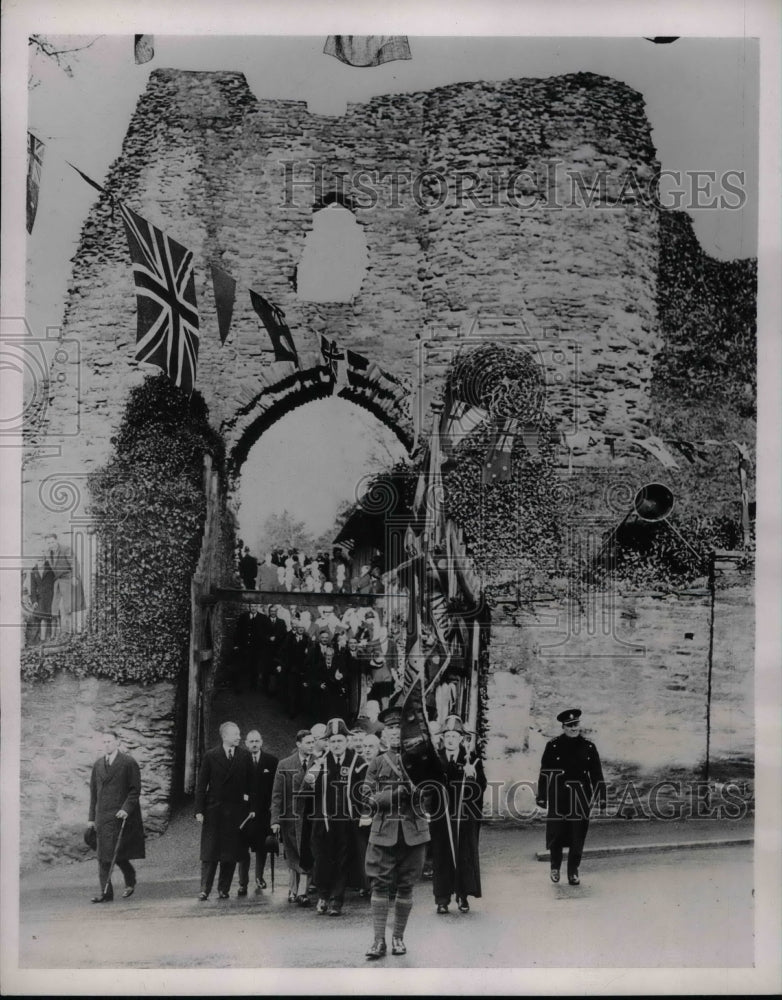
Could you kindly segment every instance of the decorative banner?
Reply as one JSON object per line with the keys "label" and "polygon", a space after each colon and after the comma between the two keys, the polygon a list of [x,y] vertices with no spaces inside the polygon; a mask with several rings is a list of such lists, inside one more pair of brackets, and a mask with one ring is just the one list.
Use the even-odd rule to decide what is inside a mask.
{"label": "decorative banner", "polygon": [[509,481],[511,477],[511,469],[512,451],[516,434],[518,430],[519,421],[515,418],[505,418],[499,428],[493,428],[492,440],[487,451],[482,477],[482,484],[486,485],[495,480],[500,481]]}
{"label": "decorative banner", "polygon": [[38,205],[43,157],[45,144],[28,131],[27,136],[27,150],[28,154],[27,165],[26,221],[26,226],[28,234],[32,233],[33,227]]}
{"label": "decorative banner", "polygon": [[212,263],[211,268],[216,310],[221,344],[224,344],[229,332],[235,300],[236,282],[234,278]]}
{"label": "decorative banner", "polygon": [[478,427],[489,415],[489,411],[460,400],[454,400],[444,412],[444,416],[442,432],[442,449],[447,454],[452,454],[456,446]]}
{"label": "decorative banner", "polygon": [[325,54],[331,55],[350,66],[362,68],[377,66],[390,61],[399,60],[408,60],[412,58],[408,41],[406,36],[328,36],[323,50]]}
{"label": "decorative banner", "polygon": [[199,319],[196,300],[192,253],[125,206],[119,203],[131,256],[136,287],[138,324],[136,358],[161,368],[174,383],[190,394],[195,384],[199,341]]}
{"label": "decorative banner", "polygon": [[291,333],[285,321],[285,315],[281,309],[250,288],[249,292],[253,308],[261,320],[270,337],[274,351],[275,361],[292,361],[298,368],[299,362],[298,356]]}
{"label": "decorative banner", "polygon": [[148,34],[134,34],[134,51],[135,63],[138,65],[143,64],[151,60],[154,56],[154,35]]}

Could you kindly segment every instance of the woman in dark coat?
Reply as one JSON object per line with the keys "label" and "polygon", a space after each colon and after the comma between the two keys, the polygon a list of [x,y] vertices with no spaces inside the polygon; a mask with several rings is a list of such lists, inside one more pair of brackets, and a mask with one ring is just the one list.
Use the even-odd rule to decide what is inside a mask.
{"label": "woman in dark coat", "polygon": [[139,802],[141,786],[139,766],[133,757],[119,751],[117,734],[113,730],[103,733],[104,754],[93,765],[90,786],[90,801],[88,826],[95,828],[97,839],[97,857],[99,865],[100,894],[92,899],[95,903],[113,901],[113,888],[109,878],[111,863],[119,839],[116,862],[125,879],[124,898],[132,895],[136,882],[136,873],[130,859],[143,859],[145,855],[145,837]]}
{"label": "woman in dark coat", "polygon": [[456,896],[460,913],[469,911],[468,896],[481,897],[479,850],[479,836],[486,779],[480,758],[468,750],[463,723],[458,716],[452,715],[445,720],[441,731],[443,742],[439,755],[445,778],[442,797],[430,824],[432,842],[433,888],[438,915],[447,913],[452,894]]}

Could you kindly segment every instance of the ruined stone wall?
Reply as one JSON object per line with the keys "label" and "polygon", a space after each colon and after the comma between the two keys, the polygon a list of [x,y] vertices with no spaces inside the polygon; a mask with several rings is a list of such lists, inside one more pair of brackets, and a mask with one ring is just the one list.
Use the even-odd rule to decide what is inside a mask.
{"label": "ruined stone wall", "polygon": [[122,686],[97,678],[78,679],[62,672],[46,683],[22,683],[20,784],[21,790],[20,861],[23,866],[66,858],[79,859],[93,855],[82,841],[89,810],[91,768],[102,751],[100,733],[103,726],[117,730],[122,748],[133,755],[140,765],[142,781],[141,808],[147,835],[162,834],[169,820],[172,770],[174,757],[174,684],[165,681],[146,687],[132,685]]}
{"label": "ruined stone wall", "polygon": [[[644,424],[652,357],[658,345],[655,304],[659,212],[622,194],[628,175],[639,189],[657,166],[641,96],[623,84],[587,73],[551,79],[457,84],[422,93],[377,97],[337,118],[313,115],[299,102],[257,100],[240,74],[154,71],[134,114],[121,153],[106,181],[107,190],[194,252],[201,327],[198,385],[231,450],[258,413],[236,416],[260,388],[288,373],[288,365],[275,365],[245,289],[252,286],[284,309],[305,363],[318,359],[318,335],[322,332],[369,356],[396,375],[411,376],[417,337],[457,336],[473,314],[517,337],[525,335],[521,315],[547,369],[549,407],[567,433],[578,420],[607,432]],[[144,376],[133,359],[136,326],[134,289],[120,216],[103,197],[86,220],[69,290],[63,335],[80,343],[79,369],[54,386],[47,430],[53,440],[78,409],[79,433],[64,439],[60,457],[29,463],[27,499],[33,499],[37,482],[51,471],[88,470],[105,460],[128,390]],[[331,192],[351,206],[367,240],[368,270],[359,294],[349,303],[302,302],[293,286],[315,210]],[[220,347],[208,265],[217,262],[238,280],[238,296],[229,340]],[[603,170],[605,191],[599,208],[568,208],[575,172],[588,184]],[[430,373],[441,374],[451,349],[429,357]],[[364,192],[347,181],[360,169]]]}
{"label": "ruined stone wall", "polygon": [[[507,785],[514,781],[536,780],[545,742],[562,731],[555,717],[563,708],[580,706],[584,713],[584,733],[598,744],[608,781],[638,780],[645,784],[670,778],[698,779],[706,757],[706,719],[711,596],[706,588],[678,594],[658,595],[648,593],[596,594],[579,613],[556,601],[535,602],[534,613],[512,610],[495,614],[492,627],[491,670],[488,685],[490,711],[486,766],[488,778]],[[751,583],[733,580],[733,585],[718,587],[715,598],[711,704],[710,775],[713,780],[750,780],[754,753],[754,601]],[[501,812],[506,807],[501,795],[495,804]]]}

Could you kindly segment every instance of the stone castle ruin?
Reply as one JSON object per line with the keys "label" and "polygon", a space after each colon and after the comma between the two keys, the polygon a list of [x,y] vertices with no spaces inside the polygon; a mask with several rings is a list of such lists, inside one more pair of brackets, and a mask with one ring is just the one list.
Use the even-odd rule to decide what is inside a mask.
{"label": "stone castle ruin", "polygon": [[[438,390],[456,353],[490,341],[528,351],[545,378],[545,407],[561,434],[557,461],[564,477],[586,467],[616,475],[639,459],[633,440],[650,435],[656,361],[666,344],[659,309],[659,255],[694,240],[686,216],[662,211],[653,194],[657,163],[642,96],[618,81],[586,73],[549,79],[455,84],[420,93],[376,97],[336,118],[309,114],[305,103],[257,99],[239,73],[156,70],[137,106],[119,156],[105,181],[106,191],[194,252],[201,333],[197,384],[226,448],[227,470],[235,487],[250,447],[289,410],[332,392],[328,385],[287,384],[245,292],[252,287],[283,309],[304,362],[319,363],[319,334],[371,358],[412,389],[421,356],[428,384]],[[533,614],[513,607],[494,614],[487,686],[487,770],[497,780],[531,777],[560,699],[578,698],[614,773],[696,772],[702,763],[707,649],[716,707],[711,717],[713,758],[746,769],[752,757],[752,584],[727,561],[722,568],[729,578],[716,619],[706,590],[661,598],[652,593],[616,595],[616,628],[608,634],[574,622],[560,600],[543,586]],[[54,385],[44,424],[31,431],[25,471],[25,544],[53,523],[52,482],[83,478],[107,460],[128,394],[147,374],[134,360],[136,302],[120,215],[104,194],[89,213],[74,262],[63,326],[64,342],[78,342],[78,357],[61,361],[65,378]],[[141,691],[113,691],[109,681],[62,679],[75,717],[62,730],[62,769],[70,781],[88,765],[79,738],[98,716],[112,715],[134,735],[136,756],[155,771],[147,811],[164,827],[171,780],[159,750],[181,739],[161,705],[174,699],[174,685],[154,692],[154,709]],[[332,204],[350,210],[365,244],[366,270],[358,293],[347,302],[308,301],[298,293],[299,270],[317,214]],[[38,740],[56,703],[50,685],[24,685],[23,771],[35,767],[27,742]],[[208,263],[217,264],[236,278],[238,291],[230,337],[220,346]],[[413,437],[410,407],[380,395],[355,391],[345,397],[369,410],[409,445]],[[75,801],[54,801],[35,775],[22,808],[34,818],[44,797],[65,825],[76,813]],[[88,501],[82,490],[67,513],[73,523],[89,524]],[[145,754],[148,715],[157,750]],[[704,273],[684,274],[693,287]],[[688,255],[697,271],[704,254]],[[35,855],[35,832],[24,849]]]}

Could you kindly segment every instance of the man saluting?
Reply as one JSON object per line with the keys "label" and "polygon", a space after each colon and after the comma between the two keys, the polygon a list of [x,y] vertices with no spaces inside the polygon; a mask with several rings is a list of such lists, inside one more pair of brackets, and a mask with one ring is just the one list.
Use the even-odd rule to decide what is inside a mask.
{"label": "man saluting", "polygon": [[580,884],[579,868],[588,827],[592,801],[597,798],[601,808],[605,807],[606,792],[599,754],[595,745],[580,734],[581,709],[576,708],[561,712],[556,718],[562,725],[562,734],[547,743],[543,754],[536,802],[542,808],[548,807],[546,830],[546,847],[550,851],[551,863],[550,879],[558,884],[564,847],[568,846],[567,876],[569,885]]}
{"label": "man saluting", "polygon": [[138,764],[131,755],[120,752],[117,732],[108,729],[102,736],[104,753],[93,765],[90,786],[90,801],[88,827],[95,828],[97,836],[97,854],[99,866],[100,893],[91,899],[94,904],[113,901],[113,889],[110,879],[111,862],[116,850],[116,863],[122,872],[125,880],[124,898],[132,896],[136,883],[136,874],[130,859],[145,858],[144,832],[139,803],[141,784]]}

